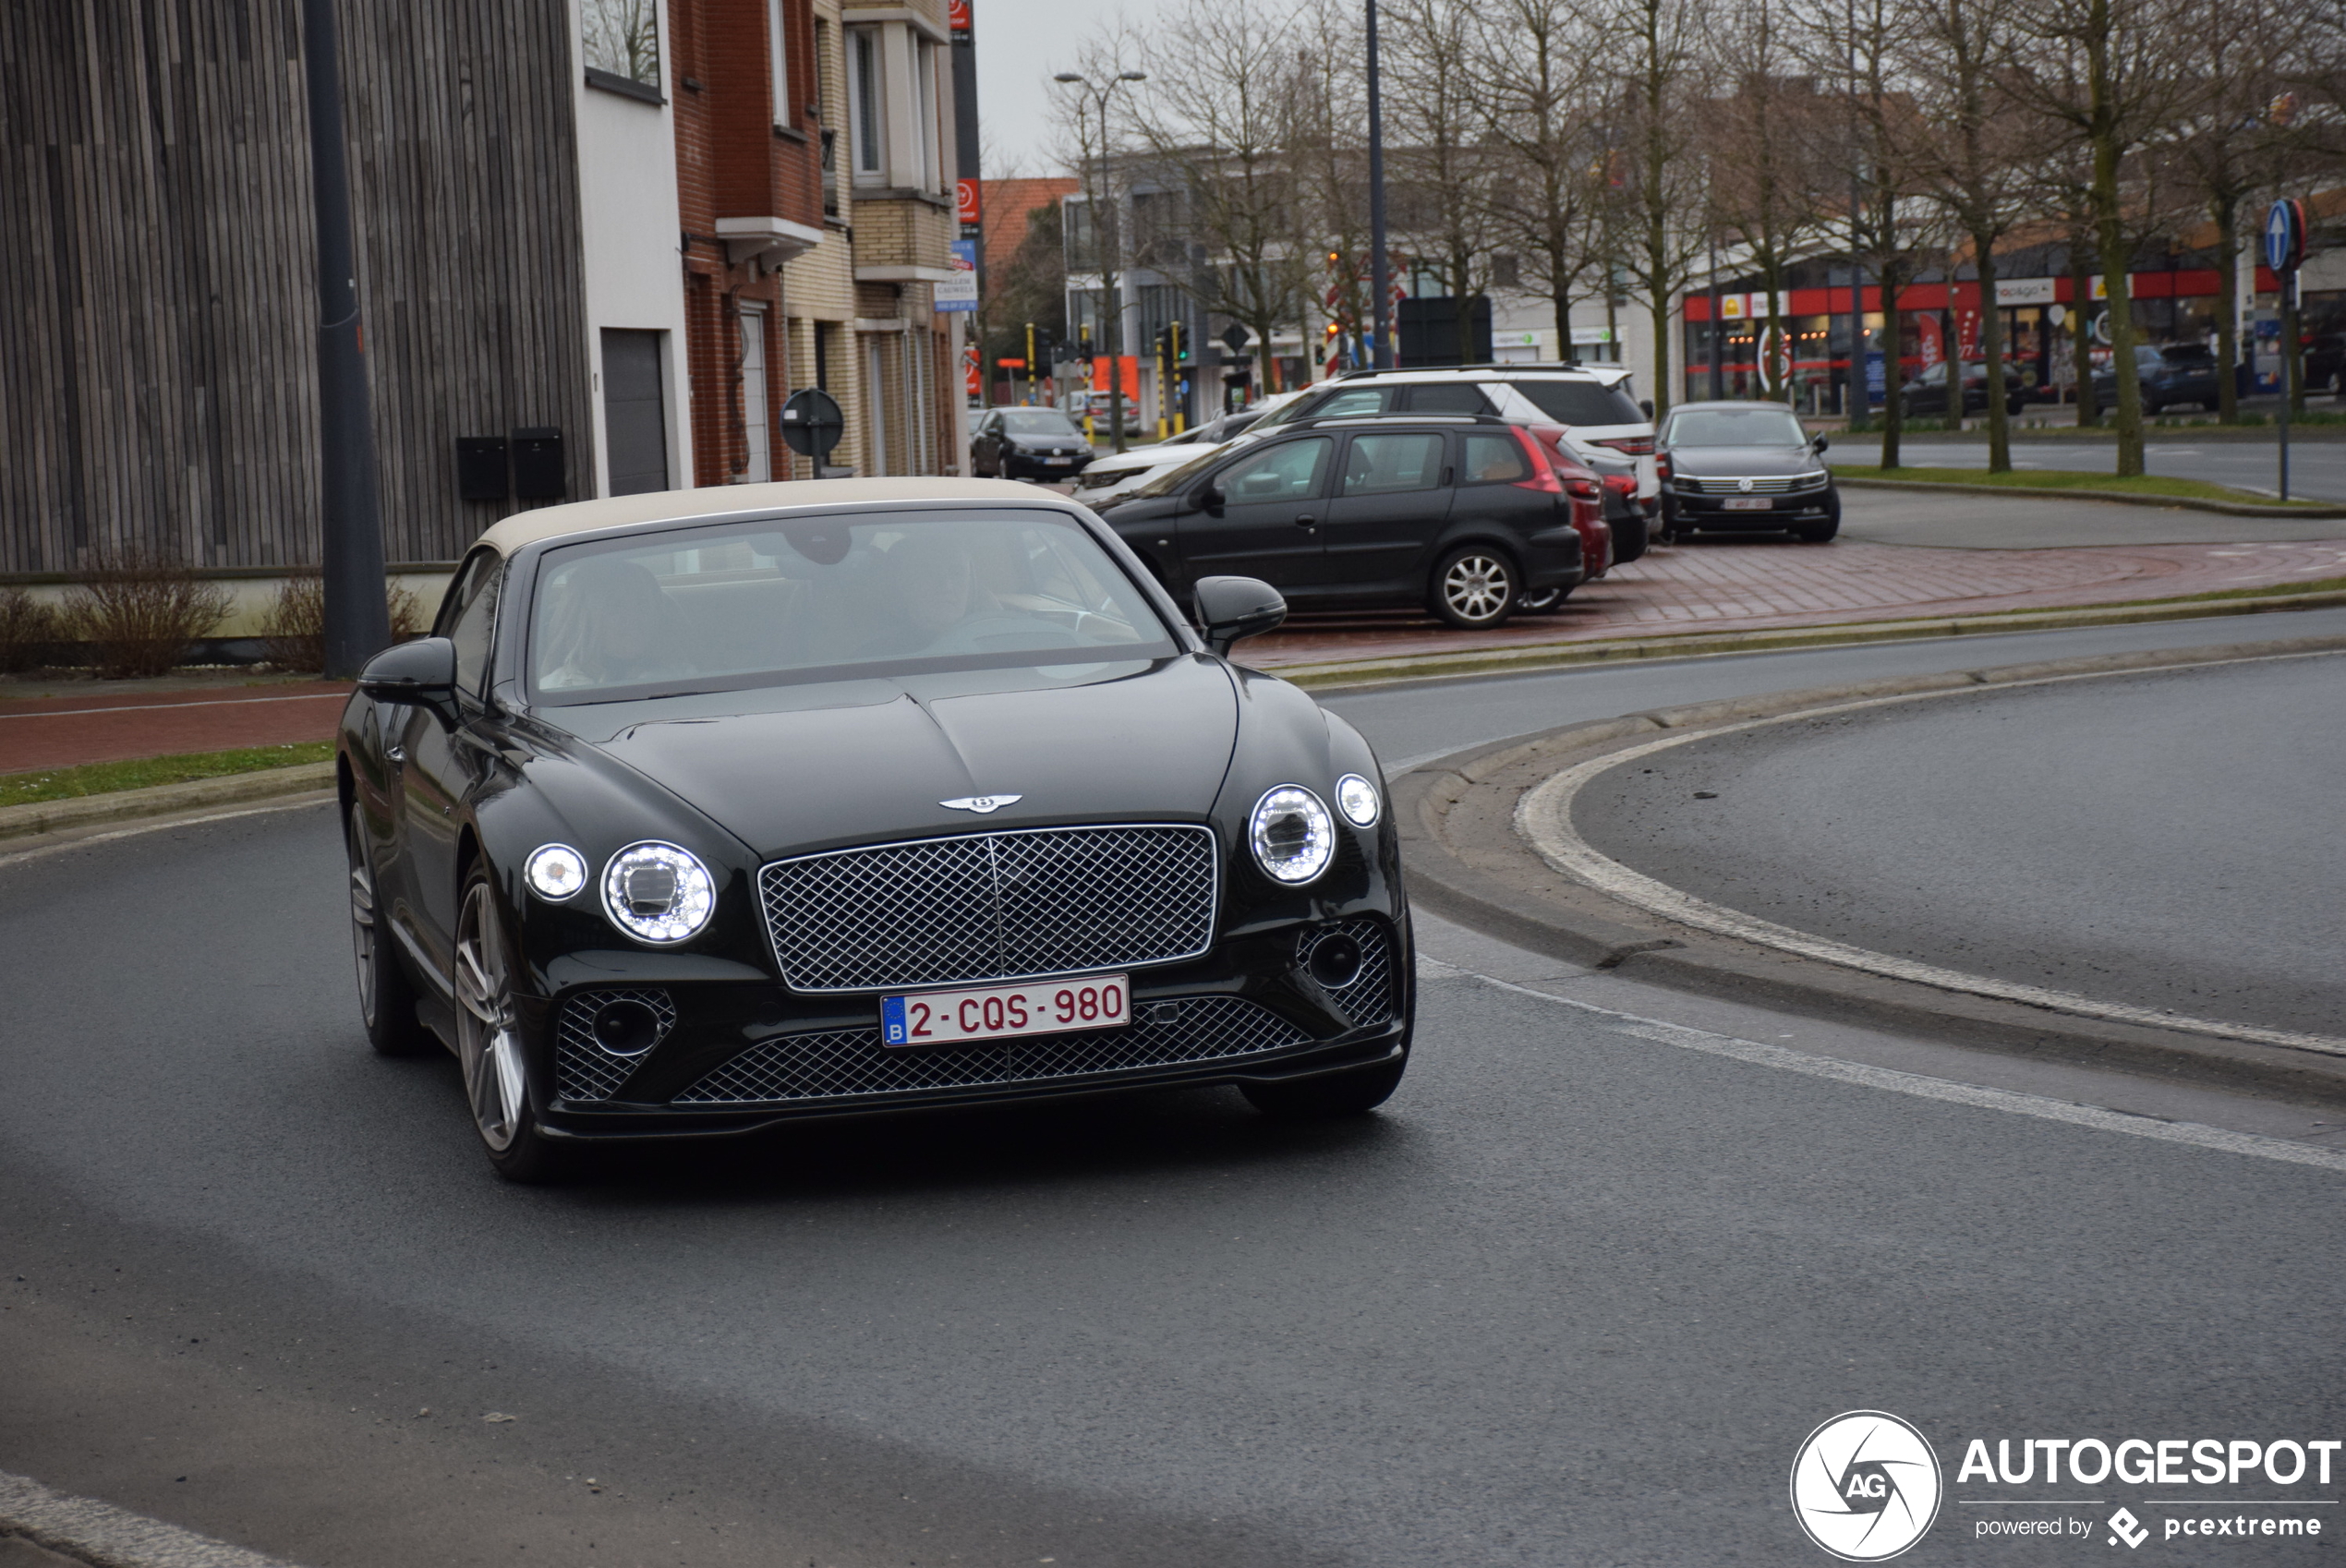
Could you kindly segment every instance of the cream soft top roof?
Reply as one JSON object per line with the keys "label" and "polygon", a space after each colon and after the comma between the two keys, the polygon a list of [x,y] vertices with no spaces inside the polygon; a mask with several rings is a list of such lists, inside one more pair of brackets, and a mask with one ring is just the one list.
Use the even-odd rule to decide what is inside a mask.
{"label": "cream soft top roof", "polygon": [[1057,493],[1013,481],[955,477],[909,477],[816,480],[722,486],[636,494],[536,509],[516,513],[494,525],[480,539],[505,555],[544,539],[637,524],[875,502],[935,503],[944,502],[1070,504]]}

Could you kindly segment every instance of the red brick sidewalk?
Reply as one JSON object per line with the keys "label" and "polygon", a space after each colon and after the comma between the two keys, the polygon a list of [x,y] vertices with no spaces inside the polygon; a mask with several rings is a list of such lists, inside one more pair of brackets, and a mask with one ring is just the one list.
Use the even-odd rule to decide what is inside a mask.
{"label": "red brick sidewalk", "polygon": [[0,774],[252,746],[330,740],[351,688],[344,682],[311,681],[199,691],[110,692],[98,688],[65,695],[0,702]]}
{"label": "red brick sidewalk", "polygon": [[1699,542],[1657,550],[1579,590],[1554,614],[1519,619],[1494,632],[1464,633],[1411,610],[1299,617],[1280,632],[1245,644],[1247,663],[1264,667],[1665,633],[1763,629],[2113,603],[2346,576],[2346,543],[2219,544],[1998,550],[1922,549],[1844,540],[1827,548],[1776,542]]}

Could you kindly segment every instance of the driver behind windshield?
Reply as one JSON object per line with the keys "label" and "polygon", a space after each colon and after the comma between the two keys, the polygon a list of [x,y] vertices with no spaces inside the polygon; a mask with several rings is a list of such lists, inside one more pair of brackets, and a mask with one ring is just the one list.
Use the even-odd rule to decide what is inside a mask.
{"label": "driver behind windshield", "polygon": [[932,526],[914,529],[895,542],[885,553],[881,575],[883,609],[892,609],[897,621],[859,647],[858,657],[865,659],[910,656],[931,651],[951,632],[979,616],[998,615],[1002,607],[990,592],[979,584],[964,543],[949,528]]}
{"label": "driver behind windshield", "polygon": [[556,574],[549,585],[540,684],[550,690],[631,685],[693,673],[692,662],[682,655],[683,616],[650,572],[634,561],[595,556]]}

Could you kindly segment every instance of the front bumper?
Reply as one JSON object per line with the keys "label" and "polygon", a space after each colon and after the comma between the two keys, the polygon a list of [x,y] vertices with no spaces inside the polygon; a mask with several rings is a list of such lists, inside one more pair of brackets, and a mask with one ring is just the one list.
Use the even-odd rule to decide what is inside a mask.
{"label": "front bumper", "polygon": [[[912,1051],[879,1044],[877,996],[807,997],[771,983],[740,982],[575,986],[538,1006],[525,1023],[547,1132],[559,1138],[603,1140],[736,1134],[787,1121],[930,1106],[984,1104],[1138,1087],[1273,1080],[1385,1060],[1407,1049],[1414,991],[1413,953],[1406,926],[1373,911],[1231,937],[1199,960],[1131,971],[1132,1023],[1118,1029]],[[593,1012],[619,997],[659,1007],[667,1020],[656,1043],[635,1056],[607,1052],[593,1038]],[[1334,991],[1313,979],[1305,962],[1312,945],[1336,931],[1360,943],[1365,956],[1358,977]]]}
{"label": "front bumper", "polygon": [[1047,477],[1066,479],[1082,472],[1092,460],[1089,456],[1077,455],[1064,462],[1055,463],[1042,457],[1020,452],[1004,453],[1001,463],[1003,477]]}
{"label": "front bumper", "polygon": [[[1837,505],[1837,488],[1830,484],[1820,489],[1784,495],[1747,498],[1723,494],[1668,493],[1665,500],[1666,512],[1675,525],[1700,528],[1776,529],[1794,519],[1820,516]],[[1765,509],[1738,507],[1730,511],[1725,504],[1729,500],[1764,500],[1770,503]]]}

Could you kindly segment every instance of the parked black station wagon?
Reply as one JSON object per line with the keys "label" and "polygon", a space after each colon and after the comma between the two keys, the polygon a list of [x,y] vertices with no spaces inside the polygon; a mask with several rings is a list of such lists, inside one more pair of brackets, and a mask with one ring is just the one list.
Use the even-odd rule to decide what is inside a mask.
{"label": "parked black station wagon", "polygon": [[1285,606],[1264,584],[1229,576],[1196,584],[1199,630],[1097,518],[1054,495],[1000,481],[910,479],[794,483],[634,496],[528,512],[491,528],[461,566],[429,635],[377,656],[343,717],[337,749],[361,1015],[377,1049],[455,1052],[488,1156],[506,1176],[538,1180],[598,1140],[744,1132],[795,1117],[1163,1084],[1234,1084],[1268,1113],[1324,1116],[1370,1109],[1399,1082],[1410,1043],[1415,971],[1397,838],[1367,742],[1294,686],[1228,663],[1230,643],[1277,625]]}
{"label": "parked black station wagon", "polygon": [[1577,586],[1585,565],[1566,488],[1530,431],[1495,416],[1403,416],[1310,420],[1282,427],[1269,436],[1208,453],[1144,485],[1104,514],[1116,530],[1177,594],[1206,576],[1237,572],[1268,582],[1298,608],[1340,609],[1421,605],[1452,625],[1475,630],[1502,624],[1524,595]]}

